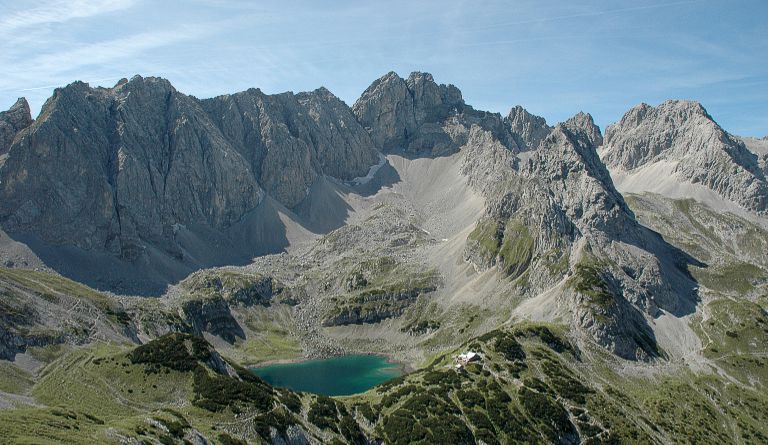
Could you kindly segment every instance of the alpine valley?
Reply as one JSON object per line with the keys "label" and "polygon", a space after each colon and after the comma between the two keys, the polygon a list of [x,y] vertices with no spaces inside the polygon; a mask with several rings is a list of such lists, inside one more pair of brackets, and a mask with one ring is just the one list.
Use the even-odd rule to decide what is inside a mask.
{"label": "alpine valley", "polygon": [[[549,444],[768,444],[768,139],[741,138],[723,130],[699,103],[679,100],[637,105],[603,132],[585,112],[553,126],[517,105],[505,116],[472,108],[456,86],[436,83],[430,74],[416,72],[404,79],[392,71],[372,83],[351,108],[324,87],[311,92],[268,95],[257,89],[203,100],[183,94],[164,79],[136,76],[105,89],[78,82],[56,90],[34,121],[24,98],[0,115],[0,347],[0,442],[32,444]],[[248,369],[258,365],[350,354],[378,354],[404,365],[408,373],[361,393],[336,398],[272,387]],[[479,359],[457,367],[455,357],[471,350]]]}

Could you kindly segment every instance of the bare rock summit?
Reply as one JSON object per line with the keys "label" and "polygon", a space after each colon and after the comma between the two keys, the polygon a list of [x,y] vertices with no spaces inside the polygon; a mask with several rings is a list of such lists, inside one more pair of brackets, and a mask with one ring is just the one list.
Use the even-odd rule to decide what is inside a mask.
{"label": "bare rock summit", "polygon": [[19,98],[9,110],[0,113],[0,155],[6,154],[15,137],[19,132],[32,124],[33,120],[31,115],[29,106],[25,98]]}
{"label": "bare rock summit", "polygon": [[764,172],[760,167],[757,155],[749,150],[742,141],[723,130],[699,103],[691,101],[669,100],[655,107],[643,103],[629,110],[619,122],[608,127],[605,134],[605,143],[601,153],[603,160],[611,171],[623,175],[629,175],[653,169],[653,178],[647,177],[642,181],[649,187],[670,177],[679,182],[703,186],[724,199],[735,203],[747,210],[763,214],[768,210],[768,183]]}

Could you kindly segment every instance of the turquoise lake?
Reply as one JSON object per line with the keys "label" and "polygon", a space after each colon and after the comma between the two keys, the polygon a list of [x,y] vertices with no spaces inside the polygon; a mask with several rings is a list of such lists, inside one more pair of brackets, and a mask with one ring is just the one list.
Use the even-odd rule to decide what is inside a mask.
{"label": "turquoise lake", "polygon": [[369,355],[350,355],[326,359],[311,360],[295,363],[270,365],[251,369],[255,374],[274,386],[285,387],[296,390],[332,396],[343,395],[349,395],[363,392],[378,384],[402,375],[402,367],[395,363],[389,362],[385,357]]}

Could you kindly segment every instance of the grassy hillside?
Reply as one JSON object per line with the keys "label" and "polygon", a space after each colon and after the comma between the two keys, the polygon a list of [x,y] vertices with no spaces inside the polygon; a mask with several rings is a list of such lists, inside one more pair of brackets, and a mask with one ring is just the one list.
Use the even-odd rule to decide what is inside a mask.
{"label": "grassy hillside", "polygon": [[[359,395],[334,399],[272,388],[246,370],[226,361],[204,340],[185,334],[171,334],[136,348],[102,344],[74,350],[47,366],[30,391],[38,406],[0,411],[0,435],[12,443],[116,443],[128,440],[149,443],[183,443],[202,436],[216,443],[265,443],[289,431],[326,443],[364,443],[366,439],[380,439],[390,444],[429,443],[757,443],[768,440],[768,397],[760,385],[750,386],[715,371],[696,373],[688,371],[629,378],[610,367],[611,357],[597,350],[580,350],[566,338],[561,326],[526,323],[488,333],[436,358],[428,366]],[[456,371],[453,356],[468,349],[481,353],[483,360]],[[731,336],[718,336],[718,326],[704,323],[702,334],[717,338],[708,348],[725,347]],[[750,374],[762,382],[767,375],[764,359],[759,359]]]}

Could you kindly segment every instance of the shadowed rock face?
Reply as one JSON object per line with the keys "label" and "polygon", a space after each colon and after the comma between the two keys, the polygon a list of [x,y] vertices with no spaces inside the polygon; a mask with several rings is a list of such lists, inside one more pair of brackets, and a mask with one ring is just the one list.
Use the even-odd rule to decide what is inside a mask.
{"label": "shadowed rock face", "polygon": [[[325,174],[348,180],[365,174],[379,157],[369,136],[346,105],[325,89],[299,94],[287,93],[269,96],[257,90],[202,101],[178,92],[165,79],[135,77],[110,88],[92,88],[80,81],[60,89],[46,102],[37,121],[32,122],[26,102],[22,100],[0,116],[0,135],[11,142],[0,168],[0,223],[6,232],[31,237],[48,246],[71,246],[85,252],[106,253],[133,263],[153,251],[172,263],[185,260],[186,254],[180,237],[190,228],[203,240],[215,240],[255,210],[267,193],[284,207],[293,207],[305,199],[314,182]],[[210,263],[203,258],[194,258],[196,266]],[[222,252],[216,252],[214,263],[221,263]],[[237,255],[248,257],[247,247]]]}
{"label": "shadowed rock face", "polygon": [[602,159],[609,168],[628,171],[659,163],[673,164],[675,175],[678,179],[707,187],[724,198],[732,201],[748,210],[764,214],[768,209],[768,183],[756,155],[748,150],[744,143],[726,132],[713,120],[698,102],[671,100],[663,103],[656,108],[643,103],[628,111],[619,122],[606,128]]}
{"label": "shadowed rock face", "polygon": [[406,79],[402,79],[395,72],[390,72],[379,79],[366,89],[353,107],[353,111],[362,125],[369,129],[373,141],[386,151],[406,149],[418,139],[428,137],[431,141],[422,141],[419,145],[424,146],[428,143],[433,146],[444,141],[434,140],[443,135],[430,134],[429,124],[440,124],[449,116],[463,111],[465,105],[458,88],[452,85],[437,85],[429,73],[414,72]]}
{"label": "shadowed rock face", "polygon": [[[520,152],[536,149],[552,130],[543,118],[530,113],[519,105],[511,109],[508,116],[503,118],[500,114],[476,110],[463,101],[460,90],[452,85],[437,84],[429,73],[414,72],[406,79],[402,79],[393,71],[373,82],[363,93],[353,107],[353,111],[362,125],[368,130],[374,143],[386,152],[395,152],[411,156],[441,156],[453,154],[467,143],[471,128],[475,125],[491,133],[493,137],[510,150]],[[590,141],[597,145],[603,143],[600,131],[588,114],[580,113],[569,121],[573,128],[579,127],[588,133]]]}
{"label": "shadowed rock face", "polygon": [[201,222],[213,228],[226,228],[259,203],[263,194],[245,162],[227,143],[194,99],[179,93],[164,79],[134,77],[130,82],[122,82],[112,89],[93,89],[80,81],[57,90],[44,106],[40,117],[28,131],[12,145],[6,162],[0,171],[2,180],[0,214],[5,229],[12,232],[30,232],[53,244],[71,244],[84,249],[104,249],[131,261],[140,255],[141,239],[172,249],[174,225]]}
{"label": "shadowed rock face", "polygon": [[232,95],[221,96],[202,101],[203,107],[229,144],[246,160],[255,177],[268,193],[287,207],[294,207],[306,197],[308,189],[320,175],[325,174],[346,180],[366,175],[369,167],[377,163],[378,157],[372,140],[350,111],[349,107],[323,87],[312,92],[295,94],[287,93],[269,96],[255,88]]}
{"label": "shadowed rock face", "polygon": [[31,125],[33,121],[31,117],[29,106],[25,98],[19,98],[15,104],[8,110],[0,113],[0,155],[7,153],[16,135],[22,130]]}

